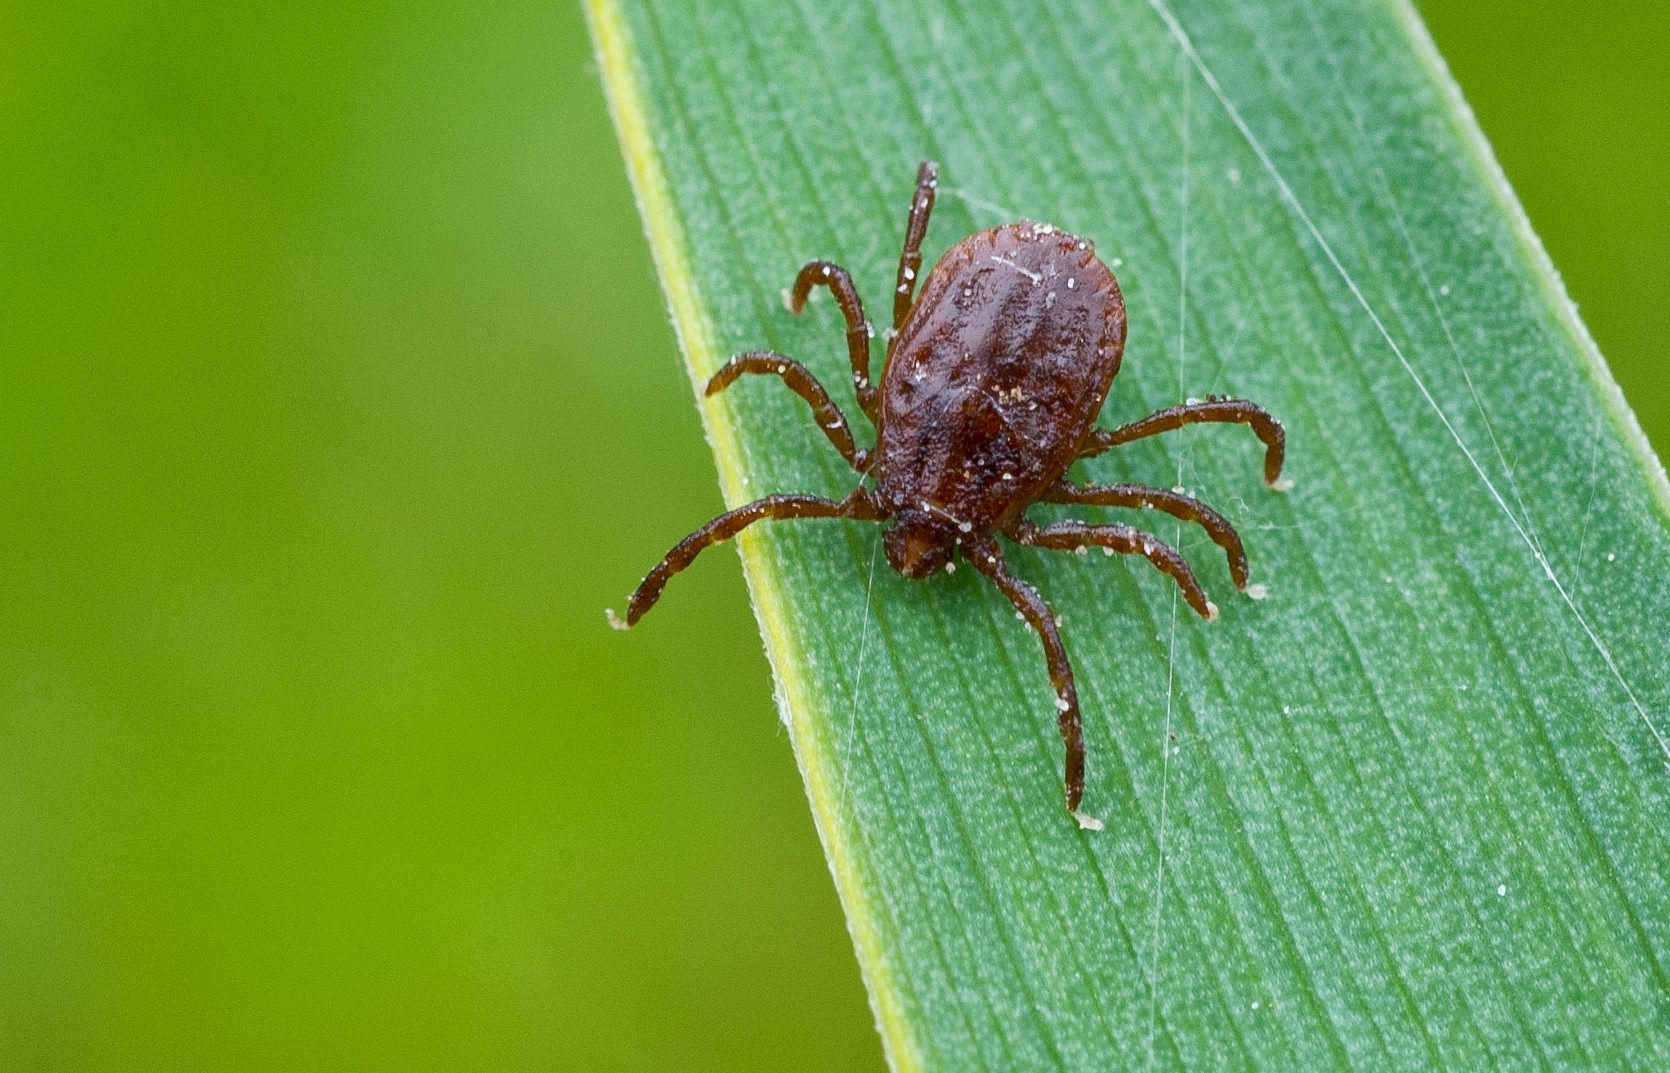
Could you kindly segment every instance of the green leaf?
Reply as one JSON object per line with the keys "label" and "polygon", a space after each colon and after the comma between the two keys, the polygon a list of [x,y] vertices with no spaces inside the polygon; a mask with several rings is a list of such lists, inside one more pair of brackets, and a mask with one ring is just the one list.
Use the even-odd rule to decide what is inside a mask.
{"label": "green leaf", "polygon": [[[975,571],[911,583],[887,570],[873,523],[806,521],[757,526],[739,542],[786,720],[894,1069],[1662,1069],[1670,1059],[1670,668],[1670,489],[1415,15],[1406,3],[1130,0],[1070,4],[591,0],[601,67],[687,360],[698,385],[732,352],[765,346],[802,358],[852,414],[838,314],[826,297],[796,319],[779,298],[802,262],[826,256],[850,267],[878,322],[887,308],[915,163],[933,157],[943,170],[927,261],[976,228],[1034,217],[1094,239],[1124,286],[1131,324],[1125,365],[1100,418],[1108,426],[1207,392],[1256,399],[1287,424],[1290,493],[1260,484],[1260,448],[1244,428],[1200,426],[1081,464],[1083,476],[1186,486],[1241,527],[1265,601],[1236,596],[1216,548],[1167,516],[1134,518],[1184,550],[1224,613],[1203,623],[1146,562],[1013,550],[1009,560],[1058,610],[1084,701],[1090,767],[1086,806],[1107,828],[1082,832],[1060,808],[1061,746],[1038,640]],[[755,378],[700,403],[729,503],[780,490],[842,495],[855,481],[783,385]]]}

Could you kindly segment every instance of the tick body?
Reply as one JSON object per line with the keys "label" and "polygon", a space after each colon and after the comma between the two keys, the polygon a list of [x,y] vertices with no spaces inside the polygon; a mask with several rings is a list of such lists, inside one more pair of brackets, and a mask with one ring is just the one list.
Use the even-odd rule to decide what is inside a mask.
{"label": "tick body", "polygon": [[1098,826],[1078,811],[1084,785],[1085,752],[1072,668],[1052,611],[1035,589],[1008,571],[997,537],[1041,548],[1080,551],[1090,547],[1143,556],[1174,580],[1192,609],[1208,619],[1217,615],[1182,556],[1156,539],[1124,524],[1034,523],[1025,514],[1037,502],[1156,509],[1201,527],[1224,551],[1236,587],[1247,586],[1247,564],[1241,541],[1227,520],[1203,503],[1174,491],[1137,484],[1078,484],[1065,479],[1071,464],[1127,442],[1199,422],[1247,424],[1265,446],[1264,480],[1274,485],[1281,471],[1286,438],[1279,423],[1250,401],[1222,398],[1186,403],[1107,431],[1093,425],[1120,365],[1125,337],[1125,307],[1117,283],[1089,242],[1043,223],[1006,224],[970,235],[946,252],[913,298],[936,187],[936,167],[925,161],[919,170],[896,281],[892,330],[879,390],[870,380],[869,326],[848,272],[830,262],[814,261],[802,269],[788,298],[792,311],[800,313],[813,286],[829,286],[845,318],[848,354],[859,408],[878,429],[874,451],[858,447],[843,413],[802,365],[782,355],[757,350],[734,357],[707,383],[706,394],[715,395],[747,372],[777,375],[810,405],[822,430],[862,479],[858,487],[839,501],[804,495],[772,495],[723,514],[681,541],[644,579],[631,598],[621,629],[634,624],[657,601],[666,582],[704,550],[762,519],[836,517],[885,522],[884,547],[889,564],[905,577],[924,578],[961,557],[993,582],[1042,640],[1065,750],[1065,806],[1086,826]]}
{"label": "tick body", "polygon": [[954,245],[938,263],[897,335],[884,373],[878,445],[878,497],[894,522],[886,541],[890,565],[908,577],[923,577],[944,564],[952,549],[1006,530],[1069,470],[1119,367],[1125,335],[1124,305],[1116,282],[1085,241],[1045,225],[1021,222],[979,232]]}

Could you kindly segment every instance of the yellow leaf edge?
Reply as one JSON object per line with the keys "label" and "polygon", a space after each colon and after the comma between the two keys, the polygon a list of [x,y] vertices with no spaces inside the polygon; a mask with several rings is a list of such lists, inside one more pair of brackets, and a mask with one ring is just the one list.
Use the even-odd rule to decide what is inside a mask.
{"label": "yellow leaf edge", "polygon": [[[786,623],[784,592],[756,542],[744,539],[737,542],[750,597],[776,684],[776,701],[804,782],[815,824],[840,899],[887,1058],[893,1073],[916,1073],[924,1066],[849,837],[850,821],[837,806],[834,790],[838,777],[813,725],[814,702],[806,680],[800,673],[804,657]],[[702,396],[702,386],[719,364],[712,327],[702,303],[683,234],[652,134],[628,26],[617,0],[586,0],[586,11],[603,88],[680,347],[695,390],[705,435],[715,457],[725,502],[735,504],[746,499],[742,453],[732,425]]]}

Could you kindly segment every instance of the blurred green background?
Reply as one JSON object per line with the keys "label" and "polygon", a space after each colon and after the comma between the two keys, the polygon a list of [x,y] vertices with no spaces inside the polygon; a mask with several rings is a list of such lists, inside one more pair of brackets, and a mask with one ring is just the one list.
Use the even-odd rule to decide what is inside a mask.
{"label": "blurred green background", "polygon": [[[579,8],[559,3],[296,4],[260,14],[209,4],[4,5],[0,17],[0,579],[0,1069],[880,1070],[880,1050],[786,741],[733,555],[702,562],[642,630],[623,638],[602,620],[668,543],[722,507],[596,81]],[[1487,2],[1427,7],[1433,30],[1602,348],[1661,453],[1669,446],[1670,98],[1662,91],[1670,9],[1654,3]]]}

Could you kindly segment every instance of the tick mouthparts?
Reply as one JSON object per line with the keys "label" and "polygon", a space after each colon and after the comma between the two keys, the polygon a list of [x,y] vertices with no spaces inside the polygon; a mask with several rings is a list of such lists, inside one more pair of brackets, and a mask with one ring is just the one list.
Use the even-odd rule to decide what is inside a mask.
{"label": "tick mouthparts", "polygon": [[1100,831],[1104,829],[1105,823],[1100,819],[1078,810],[1073,810],[1071,814],[1081,830],[1092,831]]}
{"label": "tick mouthparts", "polygon": [[624,631],[630,629],[630,623],[620,618],[612,608],[605,608],[606,618],[610,626],[614,629]]}

